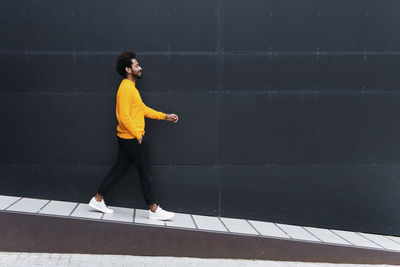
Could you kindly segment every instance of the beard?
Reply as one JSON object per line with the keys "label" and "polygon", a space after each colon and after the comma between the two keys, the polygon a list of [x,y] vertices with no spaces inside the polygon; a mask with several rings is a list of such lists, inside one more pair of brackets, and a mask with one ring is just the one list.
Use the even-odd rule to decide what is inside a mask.
{"label": "beard", "polygon": [[133,74],[133,78],[134,77],[137,79],[142,79],[142,75]]}

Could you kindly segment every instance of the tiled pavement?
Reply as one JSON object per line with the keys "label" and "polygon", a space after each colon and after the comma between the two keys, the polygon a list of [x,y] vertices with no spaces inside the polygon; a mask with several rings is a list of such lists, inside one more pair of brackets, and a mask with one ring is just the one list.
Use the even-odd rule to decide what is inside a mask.
{"label": "tiled pavement", "polygon": [[93,220],[108,221],[116,221],[125,223],[136,224],[158,225],[162,227],[182,228],[200,231],[227,232],[226,233],[284,239],[288,239],[325,244],[334,244],[342,246],[370,248],[380,250],[400,252],[400,237],[370,234],[318,228],[310,227],[306,227],[250,220],[206,216],[177,213],[176,217],[171,221],[161,222],[148,219],[146,210],[117,207],[110,207],[115,210],[113,214],[104,214],[92,209],[85,203],[78,203],[41,199],[7,196],[0,195],[0,210],[28,213],[33,213],[51,216],[56,216],[82,218]]}
{"label": "tiled pavement", "polygon": [[[172,257],[160,257],[138,256],[114,255],[75,254],[38,253],[4,252],[0,252],[0,266],[5,267],[37,267],[41,266],[46,267],[96,267],[182,267],[270,267],[358,267],[366,267],[366,265],[347,264],[308,263],[300,262],[285,262],[254,260],[215,259],[186,258]],[[393,265],[367,265],[377,267],[389,267]]]}

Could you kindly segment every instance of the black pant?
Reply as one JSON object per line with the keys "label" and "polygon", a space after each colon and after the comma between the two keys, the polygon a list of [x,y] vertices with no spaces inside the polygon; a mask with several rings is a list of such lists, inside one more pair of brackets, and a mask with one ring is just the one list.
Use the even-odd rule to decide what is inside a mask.
{"label": "black pant", "polygon": [[98,189],[98,193],[104,196],[115,183],[122,177],[125,175],[132,161],[135,164],[139,175],[141,186],[142,191],[146,204],[149,205],[156,203],[154,197],[151,184],[152,180],[152,174],[149,161],[148,148],[148,144],[147,139],[144,135],[140,145],[137,139],[123,139],[117,136],[119,145],[119,150],[118,157],[116,162],[111,169]]}

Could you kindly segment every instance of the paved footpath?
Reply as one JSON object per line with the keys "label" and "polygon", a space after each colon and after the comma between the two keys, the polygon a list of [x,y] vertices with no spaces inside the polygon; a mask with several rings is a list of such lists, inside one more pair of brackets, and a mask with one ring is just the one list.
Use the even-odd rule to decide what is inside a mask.
{"label": "paved footpath", "polygon": [[339,264],[313,263],[289,262],[250,260],[216,259],[185,258],[175,257],[161,257],[139,256],[113,255],[77,254],[41,253],[2,252],[0,252],[0,266],[3,267],[9,266],[16,267],[44,266],[48,267],[57,266],[68,266],[81,267],[85,266],[96,267],[172,267],[245,267],[259,267],[263,266],[282,267],[315,267],[319,266],[334,267],[350,266],[354,267],[379,266],[394,266],[392,265],[369,265]]}

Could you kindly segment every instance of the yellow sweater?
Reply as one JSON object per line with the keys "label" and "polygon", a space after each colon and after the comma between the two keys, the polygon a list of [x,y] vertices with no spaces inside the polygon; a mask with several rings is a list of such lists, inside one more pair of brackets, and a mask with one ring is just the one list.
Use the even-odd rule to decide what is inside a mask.
{"label": "yellow sweater", "polygon": [[140,96],[139,92],[136,88],[134,82],[128,79],[123,79],[119,87],[117,94],[116,111],[116,115],[119,123],[117,127],[117,134],[120,138],[127,139],[132,139],[137,138],[139,141],[145,133],[145,121],[144,116],[152,119],[158,119],[160,120],[165,119],[165,113],[159,112],[152,109],[146,106],[143,102]]}

